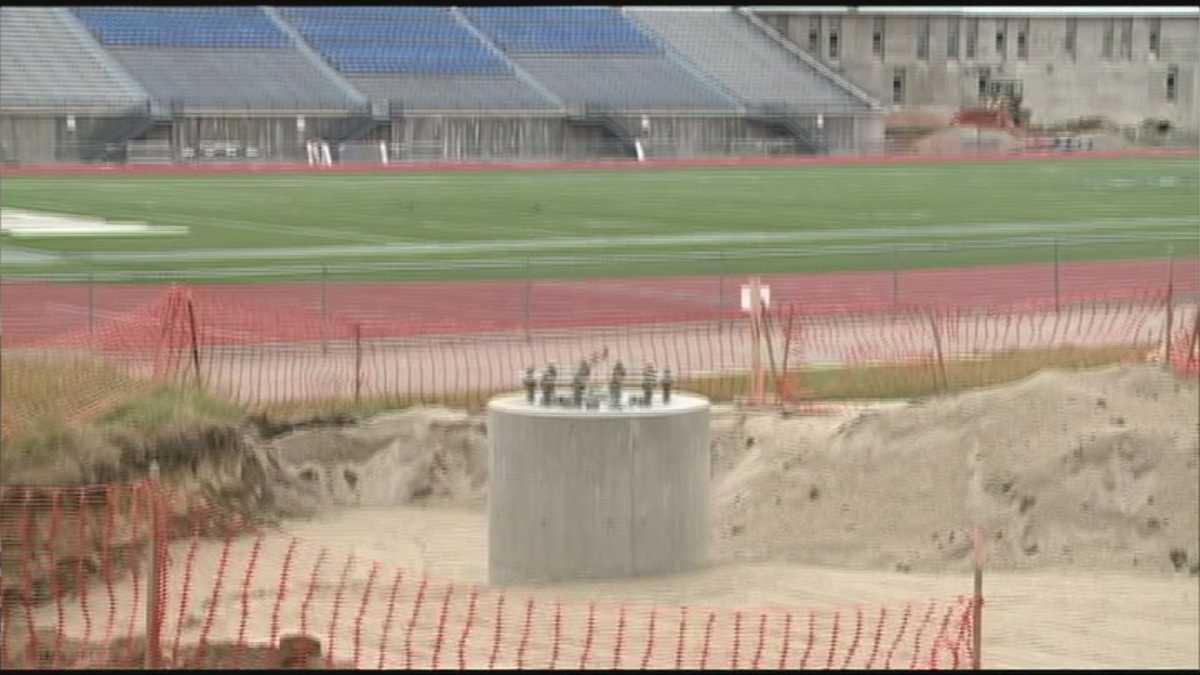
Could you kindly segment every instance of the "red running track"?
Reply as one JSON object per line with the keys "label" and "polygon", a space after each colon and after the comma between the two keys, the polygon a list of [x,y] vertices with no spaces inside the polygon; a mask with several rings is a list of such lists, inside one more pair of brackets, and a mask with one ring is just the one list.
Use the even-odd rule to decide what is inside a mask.
{"label": "red running track", "polygon": [[[704,320],[739,316],[740,288],[746,276],[708,276],[567,280],[462,282],[330,282],[324,297],[328,319],[344,326],[361,322],[364,336],[381,337],[439,333],[456,334],[533,329],[558,329]],[[864,313],[888,309],[896,304],[977,307],[1052,303],[1055,298],[1054,267],[1050,263],[899,271],[894,278],[891,271],[764,275],[774,307],[792,304],[807,314]],[[136,308],[161,301],[169,287],[156,284],[64,284],[6,279],[0,287],[0,316],[4,347],[17,347],[68,334],[82,334]],[[245,333],[260,334],[263,339],[309,339],[320,320],[322,291],[320,282],[217,284],[191,286],[206,318],[228,313]],[[1200,293],[1200,259],[1176,260],[1172,268],[1165,259],[1066,263],[1060,264],[1057,288],[1061,300],[1123,297],[1143,292],[1165,290],[1170,276],[1176,294],[1194,297]]]}

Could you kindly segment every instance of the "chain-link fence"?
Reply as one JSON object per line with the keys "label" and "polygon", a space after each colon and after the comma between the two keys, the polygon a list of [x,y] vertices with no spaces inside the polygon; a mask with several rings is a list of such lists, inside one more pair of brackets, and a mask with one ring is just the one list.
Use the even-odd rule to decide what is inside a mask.
{"label": "chain-link fence", "polygon": [[[6,346],[84,329],[159,297],[164,284],[187,283],[209,288],[227,298],[305,311],[326,319],[406,327],[405,334],[623,325],[717,319],[739,314],[741,287],[751,275],[761,276],[778,304],[794,304],[812,314],[896,309],[907,306],[978,307],[1032,303],[1056,305],[1082,298],[1112,298],[1170,289],[1179,302],[1193,300],[1200,291],[1200,261],[1173,252],[1192,243],[1186,236],[1093,233],[1067,237],[1017,236],[966,244],[910,243],[732,249],[678,254],[630,253],[617,258],[592,254],[365,261],[350,263],[279,263],[265,267],[195,266],[168,271],[101,269],[89,273],[7,274],[0,282],[0,325]],[[838,256],[855,259],[858,271],[835,271]],[[1018,251],[1025,260],[1035,251],[1040,262],[1006,264]],[[1112,260],[1088,260],[1098,253]]]}

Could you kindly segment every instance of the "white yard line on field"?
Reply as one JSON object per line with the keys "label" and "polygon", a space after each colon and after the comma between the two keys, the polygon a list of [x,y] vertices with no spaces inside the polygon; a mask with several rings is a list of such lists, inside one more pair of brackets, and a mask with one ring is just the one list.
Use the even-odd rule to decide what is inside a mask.
{"label": "white yard line on field", "polygon": [[[786,232],[703,232],[679,234],[575,237],[544,237],[529,239],[415,243],[340,231],[312,232],[310,228],[258,224],[242,220],[211,221],[214,226],[256,231],[340,239],[369,240],[371,245],[211,249],[200,249],[184,251],[100,252],[88,254],[87,259],[100,262],[169,261],[217,261],[239,259],[305,259],[335,256],[418,256],[448,253],[482,253],[606,247],[683,246],[741,244],[811,243],[835,240],[915,238],[937,236],[1051,235],[1081,230],[1119,230],[1144,225],[1200,222],[1196,219],[1148,219],[1067,223],[1013,223],[913,226],[894,228],[823,229]],[[202,223],[201,219],[175,218],[184,222]]]}

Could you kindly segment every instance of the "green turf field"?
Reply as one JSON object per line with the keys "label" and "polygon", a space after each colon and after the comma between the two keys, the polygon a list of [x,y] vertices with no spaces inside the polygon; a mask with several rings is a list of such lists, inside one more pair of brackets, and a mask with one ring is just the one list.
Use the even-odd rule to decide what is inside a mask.
{"label": "green turf field", "polygon": [[168,271],[193,275],[251,279],[258,270],[309,278],[324,265],[335,273],[362,278],[459,278],[612,274],[700,274],[718,271],[814,271],[1044,261],[1052,259],[1055,238],[1062,260],[1163,256],[1171,245],[1178,256],[1200,255],[1200,164],[1192,157],[784,167],[413,173],[44,177],[0,178],[0,207],[188,228],[185,236],[4,237],[0,272],[9,275],[57,272]]}

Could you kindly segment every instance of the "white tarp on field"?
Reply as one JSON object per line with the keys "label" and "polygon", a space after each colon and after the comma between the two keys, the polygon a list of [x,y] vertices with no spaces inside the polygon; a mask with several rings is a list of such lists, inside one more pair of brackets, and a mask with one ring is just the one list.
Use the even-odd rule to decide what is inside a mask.
{"label": "white tarp on field", "polygon": [[12,209],[1,209],[0,214],[0,232],[15,237],[83,236],[139,236],[162,235],[185,235],[189,232],[187,226],[169,226],[155,225],[139,222],[112,222],[99,218]]}

